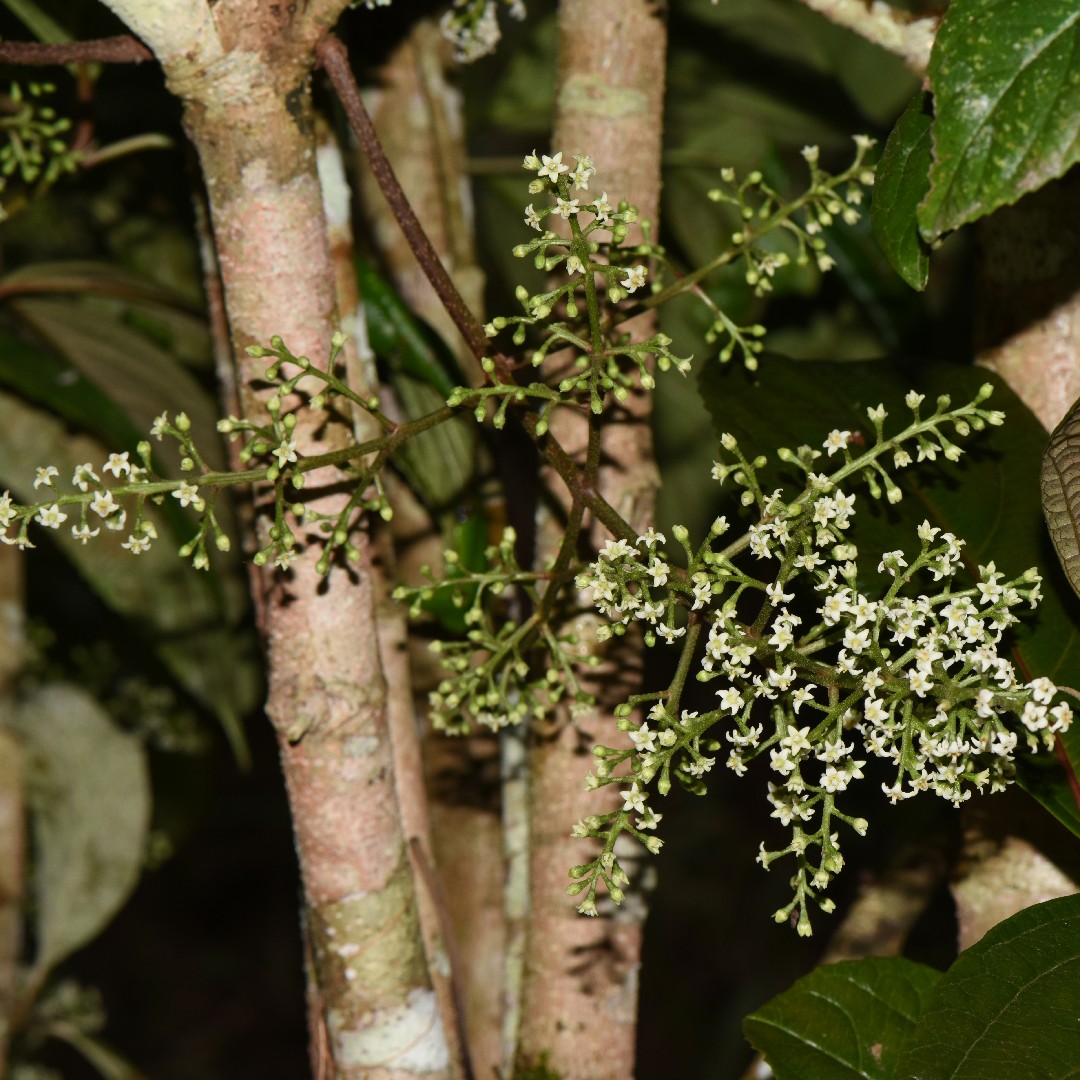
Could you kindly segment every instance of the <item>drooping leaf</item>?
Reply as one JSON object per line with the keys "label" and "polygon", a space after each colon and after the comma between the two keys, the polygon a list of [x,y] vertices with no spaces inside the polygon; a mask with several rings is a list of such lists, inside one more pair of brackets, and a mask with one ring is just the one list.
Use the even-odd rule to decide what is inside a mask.
{"label": "drooping leaf", "polygon": [[[356,259],[358,281],[364,304],[371,347],[388,370],[388,379],[408,419],[418,418],[443,406],[452,389],[463,381],[451,352],[430,328],[420,322],[393,289],[364,259]],[[475,468],[476,430],[468,416],[441,424],[409,441],[395,457],[411,486],[431,508],[446,509],[460,496],[472,477]]]}
{"label": "drooping leaf", "polygon": [[929,95],[921,92],[914,97],[894,127],[876,172],[872,205],[872,223],[874,236],[895,270],[911,287],[921,291],[926,286],[929,274],[929,251],[918,229],[917,211],[929,188],[929,171],[931,163],[931,118],[929,114]]}
{"label": "drooping leaf", "polygon": [[896,1071],[896,1064],[906,1041],[923,1012],[941,972],[902,958],[870,958],[821,966],[745,1019],[744,1031],[751,1044],[764,1055],[777,1080],[858,1080],[881,1080],[910,1075]]}
{"label": "drooping leaf", "polygon": [[108,394],[145,438],[156,416],[167,410],[172,416],[183,410],[189,417],[197,444],[211,467],[223,467],[224,459],[216,429],[218,406],[182,363],[124,322],[119,311],[88,296],[76,297],[27,297],[11,301],[9,308],[36,331],[83,376]]}
{"label": "drooping leaf", "polygon": [[952,0],[938,30],[928,72],[935,105],[930,192],[918,215],[924,237],[930,240],[977,219],[1064,174],[1080,157],[1080,9],[1073,0]]}
{"label": "drooping leaf", "polygon": [[15,710],[13,727],[28,748],[29,796],[33,817],[35,910],[37,950],[34,966],[44,973],[95,937],[126,901],[140,876],[150,818],[151,796],[145,752],[138,740],[118,730],[104,711],[86,692],[74,686],[54,685],[41,688]]}
{"label": "drooping leaf", "polygon": [[[883,402],[888,412],[886,433],[906,427],[911,415],[902,398],[911,388],[927,395],[927,406],[940,394],[949,393],[955,403],[973,398],[980,384],[991,381],[996,389],[990,405],[1006,412],[1006,423],[962,442],[967,452],[958,464],[904,471],[895,475],[906,496],[891,508],[880,502],[859,513],[854,526],[861,559],[868,568],[886,550],[913,544],[916,527],[924,519],[965,539],[964,558],[970,570],[994,560],[1000,570],[1013,576],[1034,565],[1049,582],[1036,613],[1020,621],[1010,640],[1011,653],[1024,677],[1045,676],[1063,685],[1075,685],[1080,665],[1080,608],[1059,584],[1060,576],[1043,523],[1038,477],[1046,435],[1044,427],[1002,380],[982,368],[938,365],[901,367],[884,361],[844,362],[794,361],[772,356],[764,358],[749,387],[746,373],[713,365],[704,369],[699,385],[718,434],[730,430],[750,456],[779,447],[820,446],[831,428],[860,432],[867,441],[874,437],[865,409]],[[1066,826],[1080,836],[1080,818],[1065,770],[1047,757],[1028,785],[1025,759],[1018,761],[1020,783]],[[1061,740],[1074,773],[1080,775],[1080,725],[1075,725]],[[772,459],[762,481],[772,488],[785,482],[785,471]]]}
{"label": "drooping leaf", "polygon": [[1076,1002],[1080,997],[1080,896],[1073,895],[1032,906],[991,929],[983,939],[964,951],[937,983],[899,1062],[896,1075],[931,1080],[1049,1080],[1075,1076],[1080,1058],[1080,1026],[1076,1018]]}

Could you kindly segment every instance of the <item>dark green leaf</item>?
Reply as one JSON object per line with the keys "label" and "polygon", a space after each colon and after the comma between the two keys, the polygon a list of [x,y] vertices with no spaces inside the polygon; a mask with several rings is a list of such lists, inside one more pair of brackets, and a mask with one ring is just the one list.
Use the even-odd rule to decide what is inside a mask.
{"label": "dark green leaf", "polygon": [[923,234],[928,241],[977,219],[1060,176],[1080,158],[1080,10],[1074,0],[952,0],[939,29],[928,71],[936,109],[933,129],[934,161],[930,174],[930,192],[918,215]]}
{"label": "dark green leaf", "polygon": [[1080,1029],[1075,1008],[1080,996],[1080,896],[1070,896],[1031,906],[990,930],[984,938],[964,952],[938,982],[899,1063],[896,1075],[931,1080],[1047,1080],[1076,1076],[1080,1053]]}
{"label": "dark green leaf", "polygon": [[928,176],[931,160],[929,94],[919,93],[912,100],[892,131],[876,173],[872,206],[873,233],[892,266],[909,285],[920,291],[926,287],[929,271],[928,248],[918,230],[917,211],[929,188]]}
{"label": "dark green leaf", "polygon": [[[365,260],[355,259],[359,288],[364,301],[370,345],[387,370],[389,381],[407,418],[415,419],[442,407],[453,388],[464,381],[451,352],[432,330],[415,316],[396,292]],[[412,487],[430,507],[441,509],[451,506],[471,480],[475,467],[476,429],[470,418],[461,416],[412,438],[395,457]]]}
{"label": "dark green leaf", "polygon": [[934,969],[900,958],[870,958],[822,966],[744,1020],[746,1038],[763,1054],[778,1080],[856,1080],[881,1080],[908,1075],[896,1072],[896,1063],[907,1038],[922,1013],[941,974]]}

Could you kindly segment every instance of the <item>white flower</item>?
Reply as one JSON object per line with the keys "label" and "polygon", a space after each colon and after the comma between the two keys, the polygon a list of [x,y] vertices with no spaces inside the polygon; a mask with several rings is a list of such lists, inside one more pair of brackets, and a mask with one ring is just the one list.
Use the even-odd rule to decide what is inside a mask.
{"label": "white flower", "polygon": [[541,219],[539,213],[535,210],[533,205],[529,204],[525,210],[525,224],[540,232],[541,229]]}
{"label": "white flower", "polygon": [[94,471],[91,463],[87,462],[77,467],[74,472],[72,479],[72,485],[78,487],[80,491],[85,492],[89,490],[90,483],[99,482],[99,478]]}
{"label": "white flower", "polygon": [[[293,440],[283,440],[271,453],[277,458],[279,467],[283,468],[287,463],[294,463],[298,461],[297,450],[297,443]],[[182,505],[189,505],[182,501]]]}
{"label": "white flower", "polygon": [[35,516],[35,520],[40,524],[46,527],[56,529],[67,519],[67,515],[61,511],[58,505],[54,503],[51,507],[40,509]]}
{"label": "white flower", "polygon": [[111,491],[107,491],[99,491],[95,493],[89,505],[90,509],[103,518],[107,518],[113,514],[119,508]]}
{"label": "white flower", "polygon": [[611,224],[612,220],[613,207],[608,200],[606,191],[590,205],[600,223],[607,225]]}
{"label": "white flower", "polygon": [[905,397],[905,403],[907,407],[914,410],[925,400],[925,395],[919,394],[913,390],[907,393]]}
{"label": "white flower", "polygon": [[644,286],[646,271],[643,266],[632,266],[634,267],[625,268],[623,272],[626,275],[621,283],[629,294]]}
{"label": "white flower", "polygon": [[629,790],[620,791],[620,795],[623,799],[624,804],[623,809],[627,811],[633,811],[639,814],[644,814],[645,810],[645,801],[646,795],[641,790],[635,781]]}
{"label": "white flower", "polygon": [[121,544],[121,547],[128,550],[134,555],[138,555],[149,549],[150,545],[150,538],[144,535],[129,535],[126,541]]}
{"label": "white flower", "polygon": [[156,437],[158,441],[161,441],[168,425],[168,413],[164,412],[156,417],[150,429],[150,434]]}
{"label": "white flower", "polygon": [[834,429],[829,434],[823,444],[824,449],[828,451],[830,458],[836,451],[846,449],[851,437],[851,432],[846,430],[842,431]]}
{"label": "white flower", "polygon": [[130,473],[131,467],[129,461],[129,453],[125,451],[119,454],[115,453],[110,454],[108,460],[103,467],[103,472],[111,472],[117,478]]}
{"label": "white flower", "polygon": [[576,274],[584,274],[585,268],[580,258],[576,255],[570,255],[566,261],[566,272],[571,275]]}
{"label": "white flower", "polygon": [[36,490],[41,486],[52,486],[52,478],[59,475],[59,469],[52,465],[45,467],[40,467],[36,469],[36,476],[33,485]]}
{"label": "white flower", "polygon": [[556,213],[566,221],[573,214],[577,214],[580,209],[579,203],[577,199],[566,200],[560,197],[556,201]]}
{"label": "white flower", "polygon": [[744,700],[738,690],[733,687],[728,687],[718,693],[721,708],[732,713],[738,712],[744,705]]}
{"label": "white flower", "polygon": [[542,178],[547,177],[554,182],[558,180],[560,174],[569,172],[569,166],[562,163],[562,151],[550,156],[546,155],[542,155],[542,162],[538,170],[538,175]]}
{"label": "white flower", "polygon": [[89,526],[84,523],[77,526],[72,526],[72,534],[74,538],[83,544],[87,544],[88,540],[99,535],[101,529],[97,528],[90,530]]}
{"label": "white flower", "polygon": [[200,500],[197,486],[189,483],[185,481],[175,490],[171,493],[173,497],[177,499],[182,507],[187,507],[192,504],[197,510]]}
{"label": "white flower", "polygon": [[651,753],[656,751],[655,740],[656,733],[650,729],[647,722],[642,724],[638,730],[630,733],[630,739],[640,753]]}

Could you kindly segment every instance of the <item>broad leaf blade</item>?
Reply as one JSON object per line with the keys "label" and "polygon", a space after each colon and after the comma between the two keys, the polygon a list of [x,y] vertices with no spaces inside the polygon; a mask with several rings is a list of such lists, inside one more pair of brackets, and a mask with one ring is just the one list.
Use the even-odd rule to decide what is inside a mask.
{"label": "broad leaf blade", "polygon": [[928,241],[977,219],[1060,176],[1080,158],[1080,10],[1074,0],[953,0],[940,26],[927,73],[935,99],[934,162],[930,175],[931,190],[918,215],[923,234]]}
{"label": "broad leaf blade", "polygon": [[900,958],[870,958],[821,966],[743,1021],[747,1038],[765,1057],[778,1080],[857,1080],[883,1080],[902,1075],[894,1070],[902,1048],[922,1013],[941,974],[934,969]]}
{"label": "broad leaf blade", "polygon": [[1076,1003],[1080,996],[1080,896],[1069,896],[1033,906],[991,929],[983,939],[965,951],[939,981],[899,1063],[897,1075],[928,1080],[1049,1080],[1076,1076],[1080,1053],[1080,1026],[1076,1019]]}
{"label": "broad leaf blade", "polygon": [[929,95],[922,92],[914,97],[896,124],[889,138],[875,177],[871,217],[874,236],[894,269],[912,288],[922,291],[927,284],[929,273],[929,250],[919,232],[917,214],[919,205],[929,190],[928,176],[931,163],[931,117],[929,113]]}
{"label": "broad leaf blade", "polygon": [[37,969],[45,972],[98,934],[128,898],[141,872],[150,817],[151,800],[148,770],[142,745],[133,737],[120,732],[97,702],[79,687],[56,685],[40,689],[15,712],[14,729],[27,746],[35,849]]}

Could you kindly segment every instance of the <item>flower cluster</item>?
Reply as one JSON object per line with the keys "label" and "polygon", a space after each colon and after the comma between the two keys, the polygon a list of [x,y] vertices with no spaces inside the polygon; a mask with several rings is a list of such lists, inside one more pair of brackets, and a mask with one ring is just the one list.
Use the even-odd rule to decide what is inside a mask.
{"label": "flower cluster", "polygon": [[[745,280],[759,297],[771,292],[776,273],[789,265],[806,266],[812,263],[824,274],[834,267],[823,232],[838,220],[852,226],[860,220],[864,189],[873,185],[874,171],[865,160],[875,141],[864,135],[855,136],[856,154],[849,168],[834,176],[820,168],[818,146],[803,147],[802,155],[810,170],[810,184],[802,195],[787,202],[767,184],[761,172],[756,170],[740,180],[732,168],[721,169],[721,185],[707,193],[711,201],[731,208],[737,224],[730,237],[730,246],[708,265],[692,275],[696,279],[725,264],[743,261]],[[710,343],[725,341],[718,355],[725,363],[739,350],[748,369],[756,368],[758,355],[763,349],[764,326],[739,327],[703,293],[698,295],[709,306],[713,320],[705,339]]]}
{"label": "flower cluster", "polygon": [[[542,205],[528,204],[524,222],[541,235],[514,248],[516,257],[532,256],[535,266],[549,274],[561,269],[567,277],[549,289],[533,294],[520,285],[515,293],[525,313],[520,316],[497,316],[484,327],[489,338],[513,326],[513,343],[525,346],[529,327],[541,327],[543,338],[528,362],[540,368],[552,349],[571,349],[576,356],[568,373],[561,373],[557,388],[538,382],[523,386],[502,378],[493,359],[484,360],[484,368],[494,383],[481,396],[502,397],[504,411],[507,398],[544,400],[539,419],[543,432],[552,406],[567,400],[580,401],[599,415],[609,394],[623,401],[637,382],[649,390],[655,385],[651,361],[663,371],[673,367],[684,375],[690,370],[690,359],[677,357],[670,351],[671,339],[662,333],[638,342],[605,333],[601,305],[616,306],[646,288],[648,269],[637,260],[653,251],[647,244],[625,246],[630,227],[637,221],[637,210],[625,202],[613,204],[606,191],[596,195],[589,189],[596,170],[588,155],[575,155],[571,164],[560,151],[550,155],[533,152],[524,157],[523,167],[536,175],[529,185],[530,194],[546,196]],[[544,226],[554,218],[565,222],[565,236]],[[449,403],[458,404],[465,391]]]}
{"label": "flower cluster", "polygon": [[[447,673],[429,697],[430,715],[435,727],[450,734],[468,733],[475,724],[495,730],[517,723],[543,720],[562,699],[570,698],[572,708],[588,708],[594,701],[579,683],[578,668],[598,663],[576,627],[556,633],[545,615],[537,589],[546,575],[522,571],[514,555],[516,535],[512,528],[505,529],[499,543],[486,548],[483,570],[466,569],[453,549],[444,552],[446,572],[438,579],[425,567],[426,584],[418,587],[400,586],[393,596],[408,602],[414,619],[437,594],[448,595],[464,615],[465,633],[461,639],[435,640],[431,645]],[[532,613],[522,620],[512,617],[513,609],[524,602]]]}
{"label": "flower cluster", "polygon": [[[196,535],[181,546],[180,556],[191,559],[198,570],[210,567],[205,541],[212,536],[217,550],[228,551],[231,543],[218,520],[213,507],[216,489],[206,498],[198,484],[189,479],[163,480],[154,472],[150,442],[142,440],[135,449],[138,462],[132,460],[130,451],[111,453],[99,469],[90,461],[76,466],[67,489],[62,485],[60,469],[54,465],[37,467],[32,490],[45,493],[45,498],[21,504],[6,490],[0,497],[0,541],[24,548],[34,548],[29,532],[31,524],[57,531],[76,514],[78,520],[70,525],[72,537],[84,545],[101,534],[101,529],[128,534],[120,546],[135,556],[147,552],[159,533],[148,504],[161,506],[167,496],[175,499],[180,507],[193,509],[200,517]],[[182,412],[172,421],[165,412],[156,418],[150,432],[160,441],[166,434],[178,440],[181,448],[180,469],[187,474],[198,468],[206,475],[211,475],[193,443],[189,418]],[[111,474],[114,482],[107,485],[101,476]]]}
{"label": "flower cluster", "polygon": [[[717,547],[730,526],[719,518],[698,550],[691,549],[684,528],[673,534],[686,552],[687,570],[674,569],[664,554],[665,537],[650,531],[635,541],[611,541],[578,580],[618,633],[633,620],[644,624],[648,641],[683,642],[679,676],[667,692],[636,698],[620,711],[619,727],[629,733],[631,749],[598,748],[592,785],[622,784],[623,809],[580,823],[577,833],[604,839],[604,855],[574,872],[573,892],[588,890],[581,910],[594,913],[597,882],[619,885],[613,853],[616,836],[627,831],[655,851],[659,841],[646,833],[659,818],[649,807],[650,784],[665,795],[675,778],[693,791],[720,760],[739,777],[759,758],[768,763],[770,815],[791,832],[786,846],[760,850],[763,866],[790,855],[796,863],[792,902],[775,914],[779,921],[792,917],[800,933],[810,933],[809,901],[829,912],[833,903],[821,894],[843,866],[837,823],[865,834],[867,822],[844,813],[836,803],[875,757],[895,770],[882,787],[892,802],[929,790],[957,806],[977,791],[1000,791],[1012,780],[1017,747],[1050,749],[1072,720],[1072,711],[1045,677],[1025,683],[999,649],[1003,635],[1017,619],[1016,609],[1039,601],[1040,578],[1033,569],[1009,580],[989,561],[968,584],[963,580],[962,539],[925,521],[917,529],[918,549],[894,549],[866,558],[852,538],[857,503],[849,484],[861,476],[894,503],[902,491],[883,470],[886,457],[896,470],[941,451],[952,459],[961,452],[941,429],[948,422],[958,433],[1001,422],[1001,414],[980,407],[991,389],[986,386],[973,403],[955,410],[942,398],[932,417],[920,417],[921,394],[907,396],[915,421],[896,437],[884,437],[884,407],[867,410],[878,440],[857,458],[849,453],[850,431],[832,431],[819,450],[782,451],[781,459],[803,465],[807,485],[789,502],[782,491],[762,493],[756,477],[764,459],[749,461],[730,435],[721,441],[734,460],[717,464],[713,475],[741,486],[744,506],[757,506],[758,518],[741,537]],[[715,686],[716,706],[706,712],[680,708],[686,676],[696,666],[696,680]],[[824,474],[813,470],[822,453],[843,455],[843,464]],[[633,719],[631,708],[652,701],[644,723]]]}
{"label": "flower cluster", "polygon": [[[501,38],[501,32],[498,21],[496,0],[454,0],[454,6],[444,14],[440,21],[440,28],[444,36],[454,47],[454,59],[462,63],[470,63],[494,52]],[[504,0],[511,18],[521,21],[526,17],[526,8],[523,0]]]}

